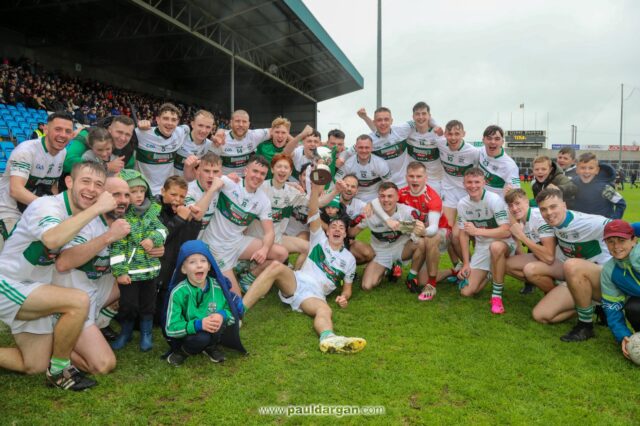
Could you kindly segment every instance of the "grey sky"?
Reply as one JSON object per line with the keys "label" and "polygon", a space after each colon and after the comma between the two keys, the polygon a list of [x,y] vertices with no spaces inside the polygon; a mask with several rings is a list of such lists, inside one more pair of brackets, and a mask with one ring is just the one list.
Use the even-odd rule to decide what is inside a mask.
{"label": "grey sky", "polygon": [[[526,130],[547,130],[547,112],[549,116],[549,144],[570,143],[570,124],[578,125],[578,144],[617,144],[619,139],[620,105],[620,84],[625,83],[624,144],[640,143],[640,2],[619,0],[603,1],[584,0],[528,1],[485,0],[479,1],[452,0],[445,2],[406,0],[383,0],[383,83],[382,104],[391,108],[396,122],[409,119],[414,102],[424,99],[431,107],[433,116],[443,127],[449,119],[459,119],[465,124],[468,140],[479,140],[486,125],[497,123],[509,131],[511,115],[513,130],[522,130],[523,114],[519,104],[524,104]],[[365,89],[318,104],[318,126],[324,137],[330,128],[339,127],[346,132],[349,145],[367,129],[354,112],[362,105],[372,112],[376,102],[376,0],[303,0],[307,6],[365,78]]]}

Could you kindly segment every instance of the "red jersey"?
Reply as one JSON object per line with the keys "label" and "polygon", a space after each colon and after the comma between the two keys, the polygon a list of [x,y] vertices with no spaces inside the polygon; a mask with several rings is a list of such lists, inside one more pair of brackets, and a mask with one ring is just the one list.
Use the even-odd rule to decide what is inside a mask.
{"label": "red jersey", "polygon": [[412,195],[409,186],[404,187],[399,190],[399,202],[415,208],[426,217],[429,212],[437,212],[441,214],[438,226],[438,228],[445,228],[450,229],[446,216],[443,213],[442,200],[436,191],[427,185],[424,192],[418,196]]}

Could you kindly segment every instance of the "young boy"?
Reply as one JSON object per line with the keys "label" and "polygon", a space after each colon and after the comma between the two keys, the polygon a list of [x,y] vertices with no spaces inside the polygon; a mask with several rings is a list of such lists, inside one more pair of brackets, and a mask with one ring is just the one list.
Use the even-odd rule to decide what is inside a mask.
{"label": "young boy", "polygon": [[[113,153],[113,139],[109,132],[105,129],[100,127],[95,127],[90,130],[87,137],[87,143],[91,149],[86,151],[82,156],[82,160],[96,162],[107,167],[107,163],[117,158]],[[108,172],[108,177],[116,173]]]}
{"label": "young boy", "polygon": [[211,218],[215,212],[218,196],[219,186],[212,187],[214,182],[222,184],[219,178],[222,176],[222,162],[220,157],[210,152],[204,155],[200,160],[195,173],[196,179],[188,184],[188,189],[184,204],[187,206],[195,205],[204,213],[202,220],[201,230],[198,236],[200,238],[204,230],[211,220]]}
{"label": "young boy", "polygon": [[560,149],[557,155],[556,160],[557,165],[562,169],[566,176],[573,178],[576,174],[576,166],[575,162],[576,158],[576,153],[574,149],[569,147],[565,147]]}
{"label": "young boy", "polygon": [[124,218],[131,226],[131,232],[128,236],[112,245],[110,254],[112,271],[120,288],[120,302],[119,309],[122,329],[120,335],[112,344],[112,348],[118,350],[123,348],[131,339],[136,317],[140,317],[140,348],[143,353],[152,349],[152,330],[156,299],[157,285],[156,281],[161,269],[160,260],[147,254],[148,250],[163,245],[167,236],[167,228],[159,221],[160,205],[152,199],[147,182],[138,171],[124,169],[118,175],[129,184],[131,205]]}
{"label": "young boy", "polygon": [[534,179],[532,185],[534,199],[540,191],[548,186],[552,185],[558,188],[563,192],[563,196],[566,201],[571,200],[575,197],[577,189],[572,180],[563,173],[561,168],[547,156],[539,156],[533,160],[533,171]]}
{"label": "young boy", "polygon": [[599,164],[597,156],[589,151],[580,155],[577,166],[577,176],[572,179],[577,188],[577,193],[575,199],[567,203],[570,209],[585,213],[599,215],[613,219],[621,219],[626,208],[626,203],[623,197],[615,189],[615,170],[609,164]]}
{"label": "young boy", "polygon": [[640,262],[640,248],[637,244],[633,227],[627,222],[620,220],[614,220],[605,225],[603,237],[613,258],[604,264],[601,274],[601,280],[602,305],[607,319],[607,323],[625,357],[630,358],[627,349],[627,343],[634,330],[640,331]]}
{"label": "young boy", "polygon": [[198,239],[185,242],[179,251],[176,273],[172,281],[182,280],[172,289],[168,300],[165,333],[171,339],[172,351],[167,358],[169,364],[179,366],[190,356],[203,352],[215,363],[224,362],[226,356],[217,348],[219,344],[234,337],[238,339],[236,348],[242,352],[246,352],[239,342],[238,331],[238,324],[244,310],[241,299],[232,293],[227,282],[221,283],[209,274],[215,262],[207,245]]}

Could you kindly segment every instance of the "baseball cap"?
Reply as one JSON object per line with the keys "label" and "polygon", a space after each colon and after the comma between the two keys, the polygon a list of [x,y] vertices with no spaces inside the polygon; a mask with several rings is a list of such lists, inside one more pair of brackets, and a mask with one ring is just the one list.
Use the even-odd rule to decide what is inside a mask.
{"label": "baseball cap", "polygon": [[632,239],[635,235],[633,227],[628,223],[620,219],[615,219],[605,225],[603,238],[606,239],[610,237],[618,237],[626,239]]}

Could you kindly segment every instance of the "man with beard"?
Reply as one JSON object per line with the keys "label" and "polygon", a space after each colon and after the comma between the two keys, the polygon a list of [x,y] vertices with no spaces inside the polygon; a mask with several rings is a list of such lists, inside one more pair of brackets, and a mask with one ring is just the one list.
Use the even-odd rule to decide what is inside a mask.
{"label": "man with beard", "polygon": [[[79,163],[72,171],[71,179],[73,186],[70,192],[64,192],[52,197],[41,197],[29,205],[6,244],[2,253],[3,261],[0,265],[0,319],[10,326],[18,348],[0,348],[0,367],[30,374],[46,371],[47,384],[61,389],[84,390],[97,384],[71,365],[71,353],[81,332],[88,313],[89,298],[85,292],[51,285],[54,271],[54,262],[59,250],[72,240],[85,226],[101,215],[115,208],[115,201],[109,193],[103,191],[106,175],[104,169],[95,163]],[[60,314],[53,328],[53,314]]]}
{"label": "man with beard", "polygon": [[[99,191],[112,189],[120,195],[114,197],[117,204],[114,211],[95,218],[88,224],[68,243],[64,246],[56,261],[55,283],[64,287],[82,290],[89,296],[89,312],[82,331],[71,354],[71,360],[75,366],[92,374],[106,374],[115,368],[116,362],[115,356],[96,324],[96,320],[102,308],[116,301],[119,296],[118,288],[114,285],[114,281],[109,264],[109,245],[129,235],[130,225],[123,219],[112,219],[116,215],[122,215],[129,202],[122,203],[122,196],[125,192],[121,188],[121,178],[110,177],[104,187],[98,187]],[[72,194],[68,202],[73,210],[77,205],[74,194],[74,183],[69,175],[67,181],[68,193]]]}

